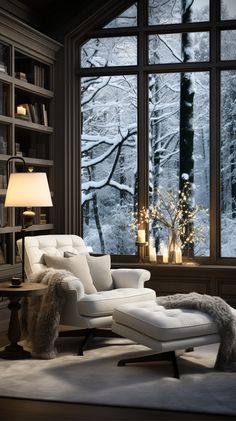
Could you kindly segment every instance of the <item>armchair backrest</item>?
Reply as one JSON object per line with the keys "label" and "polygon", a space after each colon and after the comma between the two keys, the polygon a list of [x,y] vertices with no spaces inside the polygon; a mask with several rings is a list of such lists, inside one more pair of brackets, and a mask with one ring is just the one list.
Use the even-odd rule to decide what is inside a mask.
{"label": "armchair backrest", "polygon": [[[33,236],[25,237],[25,272],[28,279],[32,274],[47,268],[43,260],[43,255],[48,254],[54,256],[64,256],[64,251],[69,251],[75,253],[88,253],[88,250],[82,238],[76,235],[70,234],[56,234],[54,235],[45,235]],[[17,240],[17,245],[19,253],[22,258],[22,239]]]}

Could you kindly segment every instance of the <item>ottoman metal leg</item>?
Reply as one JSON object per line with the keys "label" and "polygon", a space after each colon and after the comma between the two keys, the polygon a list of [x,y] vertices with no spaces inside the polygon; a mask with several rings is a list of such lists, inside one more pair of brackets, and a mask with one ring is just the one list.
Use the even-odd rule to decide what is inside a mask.
{"label": "ottoman metal leg", "polygon": [[149,362],[158,361],[170,361],[172,362],[174,377],[179,379],[179,372],[175,351],[169,351],[171,352],[166,352],[162,353],[149,355],[140,357],[124,359],[120,360],[117,365],[119,366],[123,366],[129,363]]}

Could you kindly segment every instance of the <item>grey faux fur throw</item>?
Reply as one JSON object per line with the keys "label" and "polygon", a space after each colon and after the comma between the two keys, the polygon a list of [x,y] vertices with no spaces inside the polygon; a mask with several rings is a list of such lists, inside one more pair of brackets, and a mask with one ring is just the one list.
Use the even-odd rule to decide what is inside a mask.
{"label": "grey faux fur throw", "polygon": [[176,294],[157,298],[157,303],[167,308],[178,308],[193,309],[204,312],[210,315],[213,320],[217,323],[221,340],[215,364],[216,369],[227,371],[236,371],[236,318],[233,314],[229,305],[222,299],[216,296],[211,296],[204,294],[200,294],[193,292],[194,293],[182,294]]}
{"label": "grey faux fur throw", "polygon": [[45,295],[33,298],[25,298],[22,302],[22,312],[21,314],[22,328],[25,338],[31,343],[32,349],[32,356],[36,358],[47,359],[55,358],[56,354],[55,341],[58,336],[58,331],[61,311],[64,304],[64,295],[61,283],[63,280],[70,272],[63,270],[57,270],[50,268],[37,273],[37,274],[30,279],[31,281],[48,285],[47,291]]}

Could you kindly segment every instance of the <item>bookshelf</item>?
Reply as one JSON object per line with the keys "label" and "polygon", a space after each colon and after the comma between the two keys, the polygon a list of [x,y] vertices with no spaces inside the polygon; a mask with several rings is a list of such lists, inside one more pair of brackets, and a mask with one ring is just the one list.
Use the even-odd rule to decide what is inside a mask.
{"label": "bookshelf", "polygon": [[[61,47],[59,43],[33,29],[0,9],[0,22],[1,26],[0,45],[0,281],[20,272],[20,261],[16,247],[16,240],[21,237],[21,219],[22,209],[5,208],[4,204],[7,185],[7,172],[6,163],[9,157],[13,155],[23,157],[28,167],[33,167],[34,171],[47,173],[50,188],[53,197],[54,143],[54,90],[55,66],[57,54]],[[53,229],[53,208],[35,208],[36,214],[34,224],[27,235],[38,233],[50,233]],[[22,171],[22,166],[20,160],[11,163],[11,171]]]}

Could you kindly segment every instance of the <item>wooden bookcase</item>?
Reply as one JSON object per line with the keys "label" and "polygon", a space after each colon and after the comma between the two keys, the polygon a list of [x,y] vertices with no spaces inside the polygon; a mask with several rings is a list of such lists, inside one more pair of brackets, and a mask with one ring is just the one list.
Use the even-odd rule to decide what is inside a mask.
{"label": "wooden bookcase", "polygon": [[[22,209],[16,209],[4,208],[4,204],[7,184],[7,172],[6,163],[9,157],[14,155],[23,156],[27,166],[31,167],[38,172],[42,171],[47,173],[50,188],[53,197],[54,183],[53,171],[54,163],[54,93],[55,65],[57,53],[61,47],[59,43],[31,28],[0,9],[0,23],[1,27],[0,44],[0,282],[20,272],[20,262],[16,247],[16,241],[21,235],[21,217]],[[53,229],[53,208],[34,209],[36,213],[34,224],[30,229],[29,233],[50,233]],[[21,161],[13,161],[11,171],[21,171],[22,167]]]}

